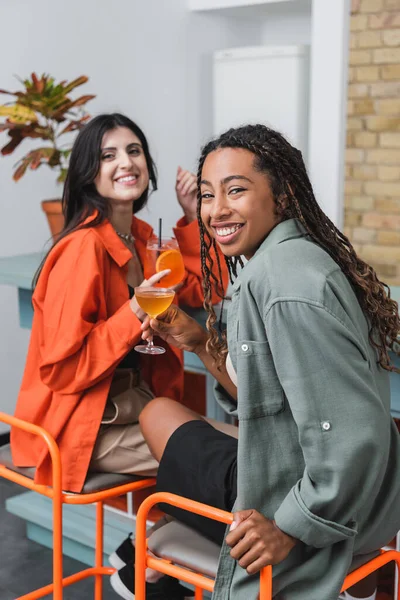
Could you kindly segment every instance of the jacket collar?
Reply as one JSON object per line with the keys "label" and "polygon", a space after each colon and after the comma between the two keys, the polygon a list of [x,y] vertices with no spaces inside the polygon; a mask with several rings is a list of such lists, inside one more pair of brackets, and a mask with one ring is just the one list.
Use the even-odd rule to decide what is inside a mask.
{"label": "jacket collar", "polygon": [[[132,254],[116,233],[114,228],[109,220],[105,219],[101,224],[93,228],[93,231],[98,235],[107,251],[114,261],[121,267],[127,264],[132,257]],[[152,227],[145,222],[133,216],[132,219],[131,232],[135,239],[146,243],[153,233]],[[97,211],[83,222],[86,224],[93,220],[97,214]]]}
{"label": "jacket collar", "polygon": [[308,234],[303,224],[298,219],[292,218],[278,223],[272,230],[263,242],[255,254],[255,256],[271,247],[291,239],[307,236]]}
{"label": "jacket collar", "polygon": [[[293,218],[281,222],[276,225],[265,239],[256,252],[253,258],[266,251],[270,248],[281,243],[291,239],[303,237],[309,234],[301,222],[297,219]],[[239,289],[241,284],[240,275],[236,280],[233,285],[232,291],[235,291]]]}

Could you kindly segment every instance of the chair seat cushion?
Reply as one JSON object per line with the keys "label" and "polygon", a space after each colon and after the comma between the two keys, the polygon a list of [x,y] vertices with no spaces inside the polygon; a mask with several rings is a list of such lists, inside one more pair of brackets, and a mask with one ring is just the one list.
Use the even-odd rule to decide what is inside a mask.
{"label": "chair seat cushion", "polygon": [[92,493],[130,483],[137,482],[147,479],[149,479],[149,477],[113,473],[91,472],[87,475],[81,494],[85,494]]}
{"label": "chair seat cushion", "polygon": [[217,572],[220,550],[220,546],[209,540],[193,529],[177,521],[173,521],[156,530],[148,539],[148,546],[149,550],[159,557],[169,560],[174,563],[183,567],[194,570],[208,576],[215,578]]}
{"label": "chair seat cushion", "polygon": [[[119,486],[125,484],[143,480],[149,478],[140,476],[112,473],[90,472],[87,476],[84,486],[81,493],[84,494],[92,493]],[[15,472],[30,478],[33,479],[35,474],[35,468],[31,467],[17,467],[13,464],[10,444],[8,444],[0,447],[0,464]]]}
{"label": "chair seat cushion", "polygon": [[11,452],[11,448],[10,444],[0,446],[0,464],[4,465],[7,468],[13,471],[30,478],[34,479],[35,469],[31,467],[17,467],[13,464]]}

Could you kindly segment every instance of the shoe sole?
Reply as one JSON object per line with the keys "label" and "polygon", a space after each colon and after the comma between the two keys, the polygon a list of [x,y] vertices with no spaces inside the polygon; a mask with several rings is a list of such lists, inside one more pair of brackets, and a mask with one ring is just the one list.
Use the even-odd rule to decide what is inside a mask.
{"label": "shoe sole", "polygon": [[113,589],[118,595],[126,600],[135,600],[135,597],[133,593],[129,591],[126,587],[122,582],[117,572],[110,576],[110,582]]}
{"label": "shoe sole", "polygon": [[118,570],[122,569],[126,564],[118,555],[115,551],[109,557],[108,559],[111,566]]}

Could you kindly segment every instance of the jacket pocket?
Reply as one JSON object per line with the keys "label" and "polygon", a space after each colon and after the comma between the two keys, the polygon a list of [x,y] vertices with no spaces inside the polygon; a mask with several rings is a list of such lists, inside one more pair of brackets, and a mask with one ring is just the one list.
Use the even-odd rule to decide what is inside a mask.
{"label": "jacket pocket", "polygon": [[239,420],[250,419],[276,415],[284,410],[285,402],[284,393],[277,376],[270,348],[267,341],[239,340],[237,346],[238,403],[238,414]]}

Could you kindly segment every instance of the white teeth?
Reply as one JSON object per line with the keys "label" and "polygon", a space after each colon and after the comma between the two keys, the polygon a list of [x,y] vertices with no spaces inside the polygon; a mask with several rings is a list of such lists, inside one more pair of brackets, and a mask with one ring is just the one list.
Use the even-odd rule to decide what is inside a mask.
{"label": "white teeth", "polygon": [[135,176],[127,176],[116,179],[119,182],[129,182],[133,181],[137,179]]}
{"label": "white teeth", "polygon": [[242,225],[238,224],[231,227],[216,228],[216,231],[219,236],[226,236],[230,235],[234,233],[239,229],[240,229]]}

